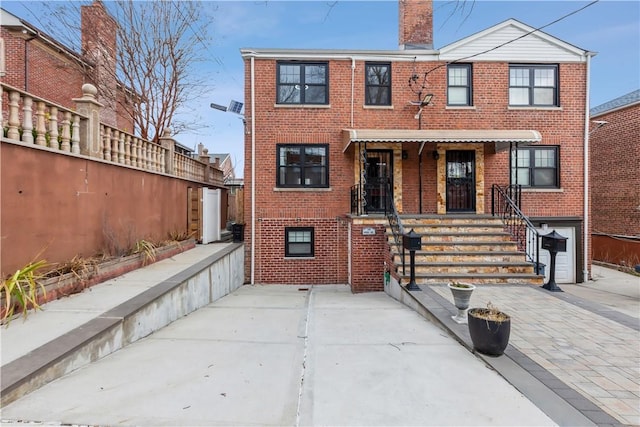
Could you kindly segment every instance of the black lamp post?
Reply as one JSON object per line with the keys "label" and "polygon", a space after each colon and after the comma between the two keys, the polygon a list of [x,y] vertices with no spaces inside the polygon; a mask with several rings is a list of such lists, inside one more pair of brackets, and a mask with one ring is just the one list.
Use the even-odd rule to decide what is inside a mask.
{"label": "black lamp post", "polygon": [[415,279],[415,251],[421,249],[421,236],[419,235],[412,229],[410,232],[403,235],[403,248],[410,251],[410,282],[406,285],[406,289],[410,291],[417,291],[421,290],[417,285]]}
{"label": "black lamp post", "polygon": [[554,229],[551,233],[542,236],[542,249],[545,249],[549,251],[551,260],[550,265],[550,274],[548,283],[542,286],[545,289],[556,292],[563,292],[561,288],[556,285],[555,278],[555,266],[556,256],[558,252],[566,252],[566,244],[567,238],[559,234]]}

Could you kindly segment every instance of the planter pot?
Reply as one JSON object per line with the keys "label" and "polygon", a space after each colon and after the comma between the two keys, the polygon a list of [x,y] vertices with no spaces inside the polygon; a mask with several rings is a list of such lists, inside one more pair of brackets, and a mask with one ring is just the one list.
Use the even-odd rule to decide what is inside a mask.
{"label": "planter pot", "polygon": [[[499,356],[503,354],[508,344],[510,333],[510,316],[502,312],[485,308],[473,308],[468,311],[468,327],[474,350],[480,353],[493,356]],[[501,320],[496,320],[491,316],[487,315],[491,312],[499,314],[502,318]]]}
{"label": "planter pot", "polygon": [[466,283],[449,283],[448,286],[452,293],[454,300],[454,304],[458,310],[457,316],[452,316],[452,318],[455,322],[461,324],[467,323],[467,312],[471,295],[476,286],[474,285]]}

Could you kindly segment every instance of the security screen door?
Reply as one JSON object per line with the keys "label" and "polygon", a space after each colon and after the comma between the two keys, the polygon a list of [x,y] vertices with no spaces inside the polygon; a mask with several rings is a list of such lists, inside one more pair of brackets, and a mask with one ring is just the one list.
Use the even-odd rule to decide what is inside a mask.
{"label": "security screen door", "polygon": [[446,152],[446,189],[447,193],[446,204],[447,212],[475,212],[476,207],[475,202],[475,151],[469,150],[454,150]]}
{"label": "security screen door", "polygon": [[365,188],[366,212],[385,212],[385,205],[387,197],[388,188],[392,189],[391,181],[393,172],[392,169],[392,151],[388,150],[367,150],[366,159],[366,181]]}

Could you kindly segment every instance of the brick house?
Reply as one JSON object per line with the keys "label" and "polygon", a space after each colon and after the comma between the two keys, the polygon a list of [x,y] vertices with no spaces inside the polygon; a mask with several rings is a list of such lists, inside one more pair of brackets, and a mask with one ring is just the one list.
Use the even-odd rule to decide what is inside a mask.
{"label": "brick house", "polygon": [[[318,284],[349,283],[353,292],[384,290],[385,271],[390,270],[392,280],[407,281],[389,235],[393,233],[389,212],[397,211],[396,221],[421,232],[425,284],[432,278],[442,281],[457,277],[489,283],[516,281],[541,284],[529,266],[518,265],[513,281],[503,278],[504,272],[488,272],[507,259],[470,261],[462,272],[443,266],[456,260],[432,262],[425,256],[433,252],[456,252],[465,249],[464,234],[474,234],[462,229],[439,237],[437,243],[430,243],[432,224],[463,219],[490,222],[493,186],[522,185],[519,207],[542,235],[554,229],[569,239],[567,253],[558,255],[557,282],[582,282],[591,264],[585,223],[584,152],[588,114],[588,80],[590,53],[515,20],[506,21],[437,50],[432,47],[432,1],[403,0],[399,2],[399,50],[389,51],[363,50],[240,49],[245,62],[245,207],[246,275],[252,283]],[[494,247],[476,248],[471,251],[494,251]],[[486,280],[479,277],[481,264]]]}
{"label": "brick house", "polygon": [[90,5],[81,6],[81,45],[82,53],[75,52],[34,26],[4,10],[0,9],[1,34],[0,39],[0,74],[3,83],[68,108],[76,106],[73,99],[80,95],[80,89],[84,83],[91,83],[98,88],[98,101],[104,105],[100,116],[104,123],[130,132],[134,129],[133,120],[127,112],[127,107],[131,94],[115,79],[116,21],[108,14],[101,1],[95,1]]}
{"label": "brick house", "polygon": [[640,90],[636,90],[590,109],[590,176],[593,247],[593,256],[594,260],[630,267],[640,264],[640,94]]}

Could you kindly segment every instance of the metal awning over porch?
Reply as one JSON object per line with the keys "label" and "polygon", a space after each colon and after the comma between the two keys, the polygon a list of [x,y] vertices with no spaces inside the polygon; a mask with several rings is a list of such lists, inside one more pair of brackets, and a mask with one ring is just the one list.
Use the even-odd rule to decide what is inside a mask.
{"label": "metal awning over porch", "polygon": [[543,139],[537,130],[491,130],[487,129],[471,130],[431,130],[383,129],[343,129],[344,153],[348,149],[351,143],[360,142],[379,142],[408,143],[412,142],[423,143],[507,143],[511,142],[518,143],[538,143]]}

